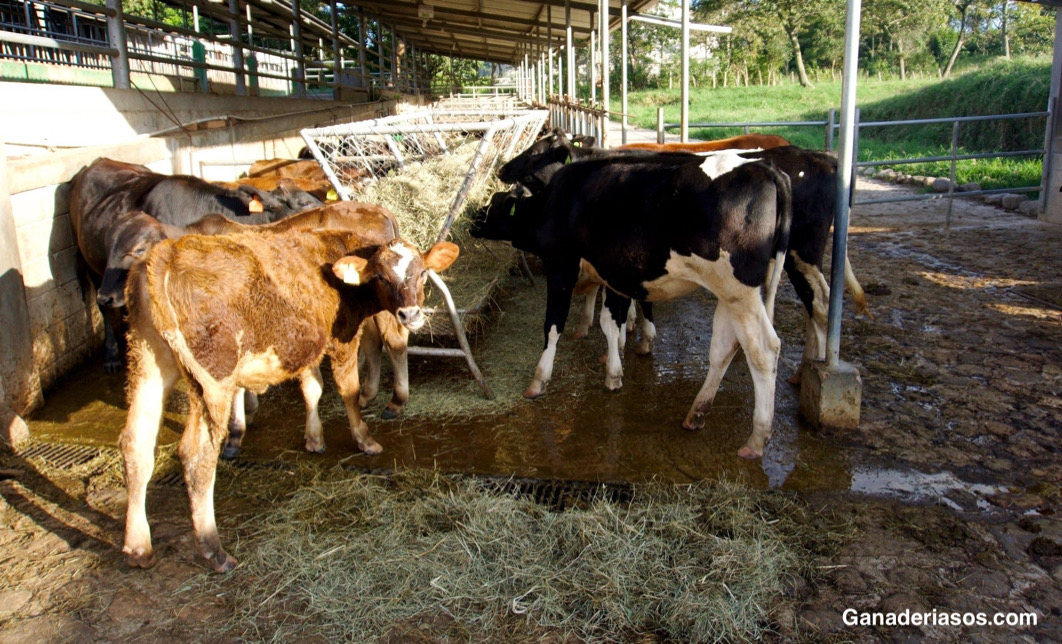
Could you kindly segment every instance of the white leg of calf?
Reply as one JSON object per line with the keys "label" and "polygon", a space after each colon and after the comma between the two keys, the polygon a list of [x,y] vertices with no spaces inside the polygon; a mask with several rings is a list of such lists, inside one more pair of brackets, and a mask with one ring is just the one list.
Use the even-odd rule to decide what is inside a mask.
{"label": "white leg of calf", "polygon": [[189,499],[195,537],[201,555],[208,560],[217,572],[226,572],[235,567],[236,561],[226,553],[221,544],[216,525],[213,498],[217,462],[221,444],[227,433],[226,424],[231,415],[231,404],[236,390],[226,388],[205,386],[201,393],[194,394],[190,393],[188,421],[179,446],[179,452],[184,470]]}
{"label": "white leg of calf", "polygon": [[652,353],[656,336],[655,324],[650,320],[643,318],[641,328],[641,338],[635,352],[640,355],[647,355]]}
{"label": "white leg of calf", "polygon": [[318,406],[323,390],[323,379],[319,367],[316,366],[305,370],[300,374],[300,386],[304,399],[306,410],[305,437],[305,448],[308,452],[319,453],[324,452],[326,447],[322,431],[322,424],[319,417]]}
{"label": "white leg of calf", "polygon": [[622,325],[617,325],[607,307],[602,309],[600,316],[600,323],[607,342],[605,387],[609,390],[614,391],[622,388],[622,365],[621,360],[622,344],[626,334]]}
{"label": "white leg of calf", "polygon": [[764,447],[772,432],[778,359],[780,352],[780,342],[761,302],[758,298],[754,301],[750,300],[745,307],[734,312],[734,329],[745,354],[754,385],[755,401],[752,433],[746,443],[739,451],[739,456],[750,459],[762,457]]}
{"label": "white leg of calf", "polygon": [[541,356],[536,368],[534,377],[531,383],[525,391],[524,396],[528,398],[534,398],[543,394],[547,385],[551,379],[557,344],[559,339],[559,333],[556,326],[552,326],[548,336],[547,345]]}
{"label": "white leg of calf", "polygon": [[127,499],[126,529],[123,550],[130,565],[135,567],[150,568],[157,562],[152,549],[150,529],[146,514],[146,499],[147,487],[154,470],[157,435],[163,412],[165,386],[162,377],[156,372],[135,382],[133,387],[127,421],[119,440],[119,445],[123,456]]}
{"label": "white leg of calf", "polygon": [[630,333],[635,330],[637,321],[637,310],[635,301],[631,300],[625,325],[626,332]]}
{"label": "white leg of calf", "polygon": [[249,425],[253,423],[255,416],[259,408],[259,403],[257,394],[248,390],[243,390],[243,402],[245,413],[245,427],[249,427]]}
{"label": "white leg of calf", "polygon": [[725,307],[717,303],[713,320],[712,333],[710,344],[710,367],[705,380],[683,424],[684,428],[691,430],[701,429],[705,421],[705,416],[715,397],[722,379],[737,352],[738,344],[731,319]]}
{"label": "white leg of calf", "polygon": [[398,326],[396,336],[386,344],[387,353],[391,363],[394,382],[392,399],[382,414],[385,419],[395,418],[409,399],[408,339],[409,331],[403,326]]}
{"label": "white leg of calf", "polygon": [[599,286],[592,286],[586,293],[584,303],[579,320],[575,327],[573,337],[576,339],[586,338],[592,325],[596,303],[598,298],[598,294],[601,289]]}
{"label": "white leg of calf", "polygon": [[365,318],[361,326],[362,336],[359,348],[359,368],[362,368],[364,375],[361,382],[361,388],[359,398],[359,403],[363,408],[378,394],[381,370],[382,342],[381,332],[374,317]]}

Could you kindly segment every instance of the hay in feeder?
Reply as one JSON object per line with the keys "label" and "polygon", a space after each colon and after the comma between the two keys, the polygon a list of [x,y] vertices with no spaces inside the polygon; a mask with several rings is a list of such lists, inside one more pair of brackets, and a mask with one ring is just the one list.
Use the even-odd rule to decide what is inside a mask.
{"label": "hay in feeder", "polygon": [[560,513],[473,479],[443,477],[436,472],[406,471],[388,478],[349,474],[337,468],[310,486],[298,489],[243,525],[251,533],[239,546],[241,584],[233,600],[234,615],[223,631],[233,637],[282,641],[313,639],[370,641],[414,635],[453,641],[518,641],[550,635],[589,641],[632,641],[649,635],[667,641],[701,642],[758,639],[771,631],[771,613],[782,605],[784,591],[801,576],[813,575],[810,563],[831,534],[837,544],[844,529],[828,526],[790,495],[747,491],[734,485],[638,486],[631,503],[609,501],[606,496]]}

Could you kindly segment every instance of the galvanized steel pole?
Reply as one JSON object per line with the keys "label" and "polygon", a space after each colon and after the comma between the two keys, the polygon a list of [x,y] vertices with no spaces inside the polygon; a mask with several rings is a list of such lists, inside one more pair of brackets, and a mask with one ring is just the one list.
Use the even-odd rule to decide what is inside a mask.
{"label": "galvanized steel pole", "polygon": [[243,54],[243,50],[241,46],[242,40],[239,23],[239,0],[229,0],[229,11],[231,15],[229,20],[232,54],[232,63],[235,76],[235,91],[237,96],[245,96],[247,93]]}
{"label": "galvanized steel pole", "polygon": [[573,33],[571,21],[571,7],[570,0],[565,0],[566,47],[567,74],[566,93],[570,100],[574,98],[575,94],[575,59],[573,41]]}
{"label": "galvanized steel pole", "polygon": [[622,0],[621,9],[621,100],[622,107],[621,138],[622,144],[627,144],[628,108],[628,23],[627,14],[628,0]]}
{"label": "galvanized steel pole", "polygon": [[689,45],[690,23],[690,0],[682,0],[681,7],[681,107],[680,130],[680,141],[686,144],[689,140]]}
{"label": "galvanized steel pole", "polygon": [[602,105],[603,112],[601,138],[601,147],[608,148],[609,113],[610,105],[609,40],[609,0],[600,0],[600,55],[601,59]]}
{"label": "galvanized steel pole", "polygon": [[106,7],[115,11],[115,15],[107,17],[108,39],[111,48],[117,50],[118,56],[111,59],[112,77],[114,87],[120,89],[127,89],[131,88],[130,75],[130,70],[122,4],[122,0],[106,0]]}
{"label": "galvanized steel pole", "polygon": [[850,192],[853,176],[856,88],[858,72],[858,51],[860,27],[861,0],[847,0],[846,29],[840,128],[838,147],[838,172],[831,270],[826,359],[827,367],[832,368],[838,366],[845,269],[850,205]]}

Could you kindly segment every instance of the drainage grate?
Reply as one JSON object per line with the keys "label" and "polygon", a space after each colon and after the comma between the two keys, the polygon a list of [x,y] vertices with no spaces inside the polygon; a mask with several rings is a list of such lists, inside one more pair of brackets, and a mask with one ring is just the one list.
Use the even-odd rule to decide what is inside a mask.
{"label": "drainage grate", "polygon": [[34,458],[42,460],[51,467],[62,470],[70,470],[88,463],[101,456],[105,450],[98,447],[72,444],[36,443],[23,450],[18,451],[20,456],[27,459]]}
{"label": "drainage grate", "polygon": [[476,477],[484,482],[486,488],[502,493],[527,498],[556,512],[561,512],[571,507],[581,506],[601,500],[617,503],[629,503],[633,498],[633,488],[630,484],[618,483],[603,483],[587,481],[575,481],[544,479],[505,479],[494,477]]}

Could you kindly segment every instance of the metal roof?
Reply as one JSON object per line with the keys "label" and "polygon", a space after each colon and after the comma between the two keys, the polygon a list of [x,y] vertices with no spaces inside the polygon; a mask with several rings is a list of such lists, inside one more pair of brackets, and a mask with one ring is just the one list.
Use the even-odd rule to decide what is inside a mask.
{"label": "metal roof", "polygon": [[[381,19],[385,25],[393,24],[399,34],[422,51],[509,64],[522,59],[524,49],[545,46],[551,26],[554,48],[565,43],[565,0],[361,0],[358,6],[367,16]],[[596,21],[597,3],[583,0],[570,0],[573,39],[581,42],[589,38],[591,27]],[[628,11],[630,15],[648,10],[657,4],[657,0],[629,0]],[[610,28],[619,25],[621,0],[609,0]],[[432,17],[424,19],[428,12]]]}

